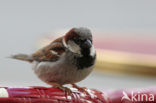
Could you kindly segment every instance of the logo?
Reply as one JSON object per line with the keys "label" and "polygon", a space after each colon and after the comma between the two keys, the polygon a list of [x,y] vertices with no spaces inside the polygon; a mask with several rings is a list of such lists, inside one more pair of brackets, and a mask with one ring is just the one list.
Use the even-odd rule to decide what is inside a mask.
{"label": "logo", "polygon": [[145,102],[154,101],[154,94],[149,94],[145,93],[135,92],[135,94],[132,90],[131,94],[128,95],[125,91],[121,92],[123,93],[123,98],[122,96],[121,101],[127,100],[128,101],[142,102]]}

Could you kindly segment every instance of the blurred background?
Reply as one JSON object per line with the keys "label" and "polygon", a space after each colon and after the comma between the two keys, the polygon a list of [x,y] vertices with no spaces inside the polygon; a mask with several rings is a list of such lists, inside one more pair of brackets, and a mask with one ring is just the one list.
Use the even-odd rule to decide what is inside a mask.
{"label": "blurred background", "polygon": [[76,1],[70,0],[66,1],[56,0],[10,0],[1,0],[0,3],[0,72],[0,86],[49,86],[42,82],[36,77],[31,69],[31,65],[22,61],[17,61],[6,58],[12,54],[21,53],[26,53],[31,54],[37,49],[45,45],[59,36],[64,34],[73,27],[79,27],[81,26],[90,28],[93,34],[94,39],[94,43],[97,51],[97,63],[93,73],[89,77],[78,84],[81,86],[85,86],[90,88],[103,89],[137,88],[148,87],[156,86],[156,18],[156,1],[154,0],[91,0],[82,0]]}

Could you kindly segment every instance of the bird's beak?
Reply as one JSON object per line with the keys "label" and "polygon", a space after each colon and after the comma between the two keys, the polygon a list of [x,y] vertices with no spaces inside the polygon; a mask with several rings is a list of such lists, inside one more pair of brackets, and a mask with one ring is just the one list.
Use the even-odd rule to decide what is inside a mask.
{"label": "bird's beak", "polygon": [[83,46],[85,48],[91,48],[92,44],[90,40],[87,39],[84,43]]}

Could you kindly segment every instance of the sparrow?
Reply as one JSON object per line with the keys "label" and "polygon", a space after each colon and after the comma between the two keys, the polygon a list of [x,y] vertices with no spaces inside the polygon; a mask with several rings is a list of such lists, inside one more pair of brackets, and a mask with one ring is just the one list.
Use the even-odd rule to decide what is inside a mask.
{"label": "sparrow", "polygon": [[59,88],[64,90],[68,90],[69,89],[63,86],[63,85],[67,84],[71,84],[73,87],[79,89],[77,90],[82,90],[84,89],[80,87],[75,84],[75,83],[79,82],[86,78],[92,71],[94,67],[96,60],[96,52],[93,45],[93,40],[91,31],[87,28],[83,27],[78,27],[80,28],[73,28],[68,31],[64,36],[58,38],[52,42],[48,45],[31,54],[31,55],[24,54],[20,54],[12,55],[11,58],[26,61],[32,64],[32,69],[34,72],[38,77],[40,79],[44,82],[54,87]]}

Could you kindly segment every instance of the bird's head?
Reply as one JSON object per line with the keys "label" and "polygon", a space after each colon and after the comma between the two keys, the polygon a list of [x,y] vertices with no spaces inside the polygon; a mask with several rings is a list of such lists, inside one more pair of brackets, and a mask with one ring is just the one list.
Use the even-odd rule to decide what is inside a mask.
{"label": "bird's head", "polygon": [[92,34],[90,30],[87,28],[81,27],[79,28],[73,28],[66,33],[63,40],[63,43],[65,46],[66,47],[72,52],[77,54],[84,55],[95,55],[95,52],[94,47],[92,43]]}

